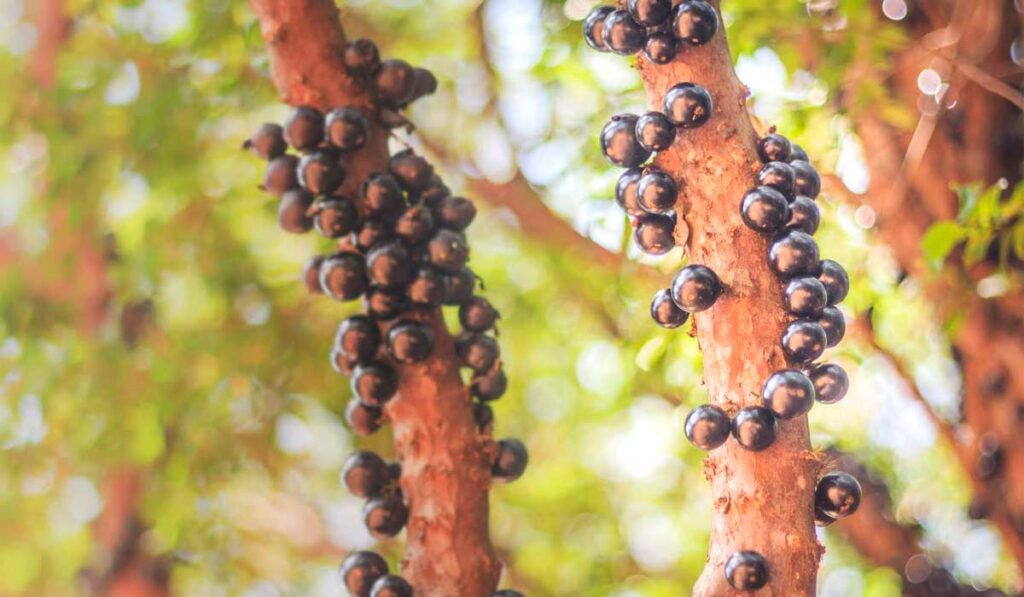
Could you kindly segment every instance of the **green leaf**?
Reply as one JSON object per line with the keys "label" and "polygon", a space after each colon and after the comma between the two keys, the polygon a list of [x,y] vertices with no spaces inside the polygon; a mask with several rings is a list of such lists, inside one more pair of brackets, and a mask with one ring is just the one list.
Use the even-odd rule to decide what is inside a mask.
{"label": "green leaf", "polygon": [[931,268],[936,271],[940,268],[951,250],[966,238],[967,232],[959,223],[948,220],[938,222],[932,225],[925,234],[922,240],[922,249],[925,258]]}

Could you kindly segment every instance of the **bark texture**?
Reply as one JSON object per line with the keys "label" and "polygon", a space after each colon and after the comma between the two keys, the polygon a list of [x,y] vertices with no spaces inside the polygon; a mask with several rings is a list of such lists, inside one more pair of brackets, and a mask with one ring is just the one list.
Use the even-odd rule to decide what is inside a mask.
{"label": "bark texture", "polygon": [[[713,115],[703,127],[681,132],[672,148],[659,154],[654,163],[674,176],[681,192],[677,210],[677,244],[685,244],[692,263],[704,264],[715,271],[727,289],[710,310],[694,315],[694,327],[704,360],[703,378],[711,400],[733,415],[740,407],[759,405],[762,384],[773,371],[787,367],[779,342],[786,320],[781,303],[782,287],[768,266],[768,239],[744,227],[739,210],[740,199],[755,183],[760,164],[756,149],[757,135],[746,110],[745,89],[736,77],[725,37],[721,29],[707,45],[683,49],[673,63],[658,66],[639,56],[638,66],[652,111],[660,109],[666,90],[680,82],[696,82],[707,88],[714,101]],[[781,423],[779,438],[764,452],[748,452],[731,439],[705,459],[705,472],[711,483],[714,509],[707,565],[693,592],[701,596],[741,595],[726,582],[724,566],[731,553],[752,549],[764,555],[770,567],[769,585],[757,594],[781,596],[813,595],[818,563],[822,550],[814,534],[812,499],[820,464],[810,445],[806,415]]]}
{"label": "bark texture", "polygon": [[[401,486],[410,511],[401,573],[421,594],[445,597],[489,595],[496,587],[501,567],[488,538],[488,490],[491,483],[490,465],[494,451],[493,441],[477,432],[468,391],[461,382],[452,339],[438,311],[420,316],[431,324],[437,341],[432,357],[421,364],[398,367],[401,381],[398,395],[385,409],[393,430],[397,455],[402,467]],[[371,117],[375,112],[367,85],[348,76],[339,57],[346,44],[337,9],[332,0],[250,0],[250,6],[259,19],[271,59],[273,79],[283,100],[290,105],[311,105],[323,109],[344,105],[358,107]],[[348,164],[348,176],[340,192],[357,199],[359,184],[371,173],[388,169],[387,131],[373,118],[374,126],[368,146],[357,152]]]}

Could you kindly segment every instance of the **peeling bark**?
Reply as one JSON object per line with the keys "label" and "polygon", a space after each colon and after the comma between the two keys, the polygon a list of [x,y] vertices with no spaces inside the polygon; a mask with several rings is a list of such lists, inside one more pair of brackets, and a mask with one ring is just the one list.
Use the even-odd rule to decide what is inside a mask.
{"label": "peeling bark", "polygon": [[[638,67],[652,109],[660,109],[666,90],[676,83],[689,81],[704,85],[714,100],[713,116],[703,127],[682,131],[671,149],[658,154],[654,164],[674,176],[681,192],[677,208],[677,244],[685,243],[691,262],[707,265],[717,273],[727,290],[711,309],[694,315],[694,326],[704,361],[703,379],[711,401],[733,414],[741,407],[761,404],[760,391],[769,374],[787,366],[779,342],[786,320],[781,303],[782,287],[767,264],[768,240],[743,226],[739,210],[740,199],[755,183],[760,164],[756,149],[757,135],[746,109],[745,89],[737,79],[725,37],[720,31],[706,46],[684,48],[674,62],[661,67],[639,56]],[[714,509],[707,565],[693,592],[698,596],[742,595],[729,586],[724,575],[725,561],[737,550],[756,550],[766,557],[770,568],[769,584],[758,595],[814,595],[818,563],[822,550],[815,537],[812,502],[821,461],[811,450],[806,415],[781,423],[779,438],[766,452],[749,452],[732,440],[708,454],[704,470],[711,483]]]}
{"label": "peeling bark", "polygon": [[[452,339],[438,311],[420,317],[434,328],[435,344],[433,355],[423,363],[399,366],[400,384],[398,396],[384,408],[393,428],[397,456],[402,466],[401,487],[410,511],[401,574],[422,594],[456,597],[490,594],[497,585],[501,566],[490,544],[488,522],[488,490],[491,483],[490,466],[494,451],[494,442],[478,433],[468,392],[461,381]],[[283,100],[290,105],[311,105],[323,109],[344,105],[358,107],[371,117],[373,128],[368,145],[353,155],[341,193],[358,198],[358,186],[369,174],[388,169],[387,132],[373,116],[375,112],[367,85],[348,76],[339,57],[347,42],[334,3],[329,0],[250,0],[250,7],[258,17],[271,58],[273,79]]]}

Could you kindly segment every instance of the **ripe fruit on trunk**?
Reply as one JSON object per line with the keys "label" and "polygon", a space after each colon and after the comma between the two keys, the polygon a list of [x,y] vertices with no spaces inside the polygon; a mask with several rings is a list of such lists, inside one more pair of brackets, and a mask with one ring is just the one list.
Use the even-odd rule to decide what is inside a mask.
{"label": "ripe fruit on trunk", "polygon": [[799,371],[792,369],[784,369],[773,373],[766,382],[762,392],[762,397],[766,406],[782,419],[789,419],[809,412],[814,403],[815,395],[815,389],[810,379]]}
{"label": "ripe fruit on trunk", "polygon": [[346,173],[344,168],[335,155],[324,152],[314,152],[304,156],[300,161],[298,167],[299,184],[311,193],[318,196],[332,194],[344,181]]}
{"label": "ripe fruit on trunk", "polygon": [[495,324],[499,316],[497,311],[485,297],[475,296],[459,307],[459,319],[461,324],[464,329],[471,332],[482,333],[491,329]]}
{"label": "ripe fruit on trunk", "polygon": [[626,170],[619,178],[616,185],[615,198],[618,205],[631,217],[639,217],[645,213],[639,206],[637,191],[638,184],[644,170],[635,167]]}
{"label": "ripe fruit on trunk", "polygon": [[428,244],[428,251],[430,262],[438,268],[451,273],[460,271],[465,265],[469,256],[469,249],[464,237],[459,233],[445,229],[438,231]]}
{"label": "ripe fruit on trunk", "polygon": [[340,575],[347,590],[355,597],[369,597],[372,586],[380,578],[388,573],[388,566],[385,560],[379,555],[373,552],[365,551],[355,551],[349,553],[342,562],[340,569]]}
{"label": "ripe fruit on trunk", "polygon": [[446,290],[444,302],[445,305],[454,306],[460,305],[469,300],[473,295],[476,283],[476,276],[468,267],[464,267],[457,272],[448,274],[445,278],[446,286]]}
{"label": "ripe fruit on trunk", "polygon": [[375,76],[374,85],[375,100],[383,105],[394,108],[401,106],[412,98],[415,88],[415,76],[413,67],[405,61],[400,59],[389,59],[381,62],[380,67]]}
{"label": "ripe fruit on trunk", "polygon": [[820,357],[826,347],[826,333],[822,326],[817,322],[809,320],[798,320],[789,324],[783,334],[781,341],[782,348],[788,360],[797,364],[808,363]]}
{"label": "ripe fruit on trunk", "polygon": [[319,233],[328,238],[339,238],[354,231],[358,223],[358,214],[354,204],[348,199],[341,197],[332,197],[318,203],[313,221]]}
{"label": "ripe fruit on trunk", "polygon": [[387,338],[387,346],[389,355],[399,363],[408,364],[420,362],[430,356],[434,345],[434,334],[427,326],[419,322],[411,321],[399,321],[389,330]]}
{"label": "ripe fruit on trunk", "polygon": [[669,216],[646,214],[638,218],[634,234],[634,240],[639,248],[644,252],[651,255],[661,255],[666,253],[674,247],[674,234],[675,219]]}
{"label": "ripe fruit on trunk", "polygon": [[625,55],[634,54],[642,48],[646,37],[646,32],[643,26],[636,22],[627,10],[615,10],[605,17],[602,29],[603,40],[605,47],[616,54]]}
{"label": "ripe fruit on trunk", "polygon": [[401,577],[396,575],[388,575],[380,577],[371,587],[370,597],[413,597],[413,590],[410,584]]}
{"label": "ripe fruit on trunk", "polygon": [[394,396],[398,388],[398,382],[396,373],[390,366],[379,362],[373,362],[363,365],[357,366],[353,373],[351,382],[353,394],[361,401],[367,405],[380,407]]}
{"label": "ripe fruit on trunk", "polygon": [[462,197],[454,197],[450,196],[442,199],[437,202],[434,208],[434,213],[438,222],[439,226],[457,231],[461,231],[467,228],[475,218],[477,210],[472,201]]}
{"label": "ripe fruit on trunk", "polygon": [[655,322],[662,327],[671,329],[676,328],[684,324],[687,320],[689,316],[688,312],[680,308],[672,299],[671,289],[662,289],[655,294],[652,300],[650,310],[651,315]]}
{"label": "ripe fruit on trunk", "polygon": [[410,258],[408,252],[400,241],[391,241],[383,244],[379,244],[369,251],[366,258],[368,277],[372,284],[385,288],[394,288],[403,286],[407,284],[412,274]]}
{"label": "ripe fruit on trunk", "polygon": [[787,163],[783,162],[773,161],[765,165],[761,170],[758,177],[760,184],[769,186],[778,190],[787,197],[794,197],[794,182],[795,176],[794,169]]}
{"label": "ripe fruit on trunk", "polygon": [[672,0],[628,0],[627,5],[628,10],[635,21],[647,27],[655,27],[665,22],[668,18],[672,10]]}
{"label": "ripe fruit on trunk", "polygon": [[662,170],[652,167],[647,167],[637,184],[637,196],[640,207],[649,213],[656,214],[668,214],[673,213],[677,197],[677,188],[674,179]]}
{"label": "ripe fruit on trunk", "polygon": [[307,215],[307,211],[312,204],[313,198],[311,194],[300,189],[292,189],[285,192],[281,198],[278,210],[278,222],[281,229],[285,231],[298,234],[308,232],[313,226],[313,219]]}
{"label": "ripe fruit on trunk", "polygon": [[753,451],[760,451],[766,449],[774,442],[778,432],[778,424],[777,419],[772,411],[764,407],[756,406],[744,408],[738,411],[732,422],[732,434],[741,447]]}
{"label": "ripe fruit on trunk", "polygon": [[407,295],[412,304],[420,306],[438,307],[443,304],[446,294],[446,277],[437,270],[431,266],[423,266],[417,270],[407,288]]}
{"label": "ripe fruit on trunk", "polygon": [[814,318],[820,316],[827,303],[827,296],[825,288],[817,278],[807,276],[791,279],[784,290],[784,305],[788,313],[800,317],[807,317]]}
{"label": "ripe fruit on trunk", "polygon": [[243,148],[249,150],[258,157],[265,160],[271,160],[284,154],[287,149],[287,144],[283,137],[283,130],[282,126],[275,123],[263,123],[243,145]]}
{"label": "ripe fruit on trunk", "polygon": [[841,341],[845,334],[846,326],[845,319],[842,313],[837,307],[829,306],[823,310],[818,322],[823,329],[826,335],[826,346],[831,348],[835,346]]}
{"label": "ripe fruit on trunk", "polygon": [[775,161],[788,162],[792,149],[792,145],[788,139],[782,135],[776,133],[772,133],[760,139],[757,147],[758,153],[762,161],[766,163]]}
{"label": "ripe fruit on trunk", "polygon": [[796,192],[811,199],[815,199],[820,192],[821,184],[820,176],[810,163],[800,160],[794,160],[789,163],[794,172],[794,184]]}
{"label": "ripe fruit on trunk", "polygon": [[284,138],[290,146],[301,151],[310,151],[316,148],[323,138],[324,126],[324,115],[318,110],[309,106],[300,106],[293,109],[287,118],[284,125]]}
{"label": "ripe fruit on trunk", "polygon": [[520,440],[513,438],[507,438],[498,441],[498,452],[492,467],[492,473],[498,480],[509,482],[516,480],[523,474],[528,463],[528,453],[526,447]]}
{"label": "ripe fruit on trunk", "polygon": [[402,240],[411,245],[416,245],[430,238],[435,231],[434,218],[429,207],[422,205],[416,205],[406,210],[398,219],[395,224],[395,232]]}
{"label": "ripe fruit on trunk", "polygon": [[704,450],[711,450],[720,446],[727,440],[731,430],[731,422],[728,416],[720,407],[710,404],[706,404],[697,407],[690,412],[685,420],[684,429],[687,439],[695,446]]}
{"label": "ripe fruit on trunk", "polygon": [[669,120],[677,126],[683,128],[695,128],[705,124],[712,115],[713,105],[712,98],[705,88],[695,83],[686,82],[675,85],[667,91],[664,100],[664,111]]}
{"label": "ripe fruit on trunk", "polygon": [[801,231],[811,235],[815,234],[820,224],[820,210],[815,202],[809,198],[798,194],[790,205],[791,215],[789,221],[785,224],[787,228]]}
{"label": "ripe fruit on trunk", "polygon": [[325,119],[325,136],[328,143],[333,147],[341,151],[352,151],[362,148],[367,142],[370,132],[370,125],[365,115],[359,110],[349,107],[341,107],[329,112]]}
{"label": "ripe fruit on trunk", "polygon": [[656,64],[667,64],[673,60],[678,52],[679,45],[675,37],[668,33],[654,33],[649,35],[644,47],[644,54],[650,61]]}
{"label": "ripe fruit on trunk", "polygon": [[319,278],[321,287],[326,294],[338,300],[345,301],[352,300],[362,295],[367,290],[366,266],[365,261],[361,256],[350,253],[342,253],[330,257],[324,260],[319,269]]}
{"label": "ripe fruit on trunk", "polygon": [[817,401],[826,404],[833,404],[843,399],[849,388],[849,377],[843,368],[835,364],[827,363],[819,365],[810,371],[809,377],[814,385]]}
{"label": "ripe fruit on trunk", "polygon": [[662,112],[648,112],[638,117],[635,128],[635,134],[638,141],[643,148],[651,152],[662,151],[669,148],[675,139],[676,131],[674,126]]}
{"label": "ripe fruit on trunk", "polygon": [[372,319],[364,315],[355,315],[349,317],[341,322],[335,335],[334,345],[344,356],[357,362],[367,362],[376,355],[381,341],[381,336],[378,324]]}
{"label": "ripe fruit on trunk", "polygon": [[483,374],[489,372],[496,363],[500,353],[498,343],[494,338],[480,334],[464,333],[457,338],[455,349],[457,355],[465,366],[470,368],[475,374]]}
{"label": "ripe fruit on trunk", "polygon": [[357,451],[347,458],[341,472],[341,478],[348,491],[357,497],[366,498],[378,495],[391,481],[387,463],[378,455],[369,451]]}
{"label": "ripe fruit on trunk", "polygon": [[363,513],[366,526],[371,535],[379,539],[393,537],[399,533],[405,525],[408,518],[408,509],[399,495],[388,495],[370,499],[364,506]]}
{"label": "ripe fruit on trunk", "polygon": [[358,398],[351,398],[346,406],[345,413],[345,419],[352,431],[357,435],[363,437],[369,436],[379,430],[383,423],[383,415],[380,408],[366,405],[359,401]]}
{"label": "ripe fruit on trunk", "polygon": [[782,277],[791,277],[810,274],[817,269],[819,262],[819,254],[817,245],[812,236],[800,231],[791,230],[780,234],[774,240],[769,250],[769,259],[772,269]]}
{"label": "ripe fruit on trunk", "polygon": [[505,392],[507,388],[507,377],[502,369],[499,368],[485,374],[476,376],[472,380],[470,386],[471,394],[476,398],[482,401],[491,401],[500,398]]}
{"label": "ripe fruit on trunk", "polygon": [[605,21],[608,15],[614,12],[615,8],[610,6],[597,6],[589,13],[584,22],[583,26],[584,38],[587,44],[592,48],[598,51],[605,52],[610,51],[604,42],[603,32]]}
{"label": "ripe fruit on trunk", "polygon": [[362,184],[361,191],[364,206],[372,216],[388,219],[401,213],[405,206],[405,202],[402,191],[396,178],[389,173],[374,173]]}
{"label": "ripe fruit on trunk", "polygon": [[671,290],[673,299],[679,307],[691,313],[703,311],[711,307],[721,294],[723,290],[720,280],[713,270],[705,266],[697,264],[691,264],[681,269],[674,277]]}
{"label": "ripe fruit on trunk", "polygon": [[649,158],[651,153],[639,143],[636,132],[638,117],[633,114],[619,114],[612,117],[604,126],[600,135],[600,146],[602,153],[608,161],[614,165],[624,168],[639,166]]}
{"label": "ripe fruit on trunk", "polygon": [[421,156],[417,155],[410,149],[399,151],[389,159],[389,170],[403,188],[412,192],[423,190],[431,184],[434,173],[433,167]]}
{"label": "ripe fruit on trunk", "polygon": [[853,514],[859,506],[862,495],[861,487],[856,478],[846,472],[835,472],[824,475],[818,482],[815,493],[815,504],[816,510],[833,519],[841,519]]}
{"label": "ripe fruit on trunk", "polygon": [[346,46],[342,54],[342,60],[347,71],[354,76],[365,76],[374,74],[380,67],[380,60],[379,51],[375,43],[368,39],[357,39]]}
{"label": "ripe fruit on trunk", "polygon": [[299,157],[285,154],[273,159],[266,166],[262,188],[272,195],[280,197],[286,192],[299,186],[297,170],[299,163]]}
{"label": "ripe fruit on trunk", "polygon": [[695,45],[701,45],[708,42],[717,31],[719,24],[718,16],[713,7],[701,0],[689,0],[681,3],[676,7],[673,18],[673,30],[676,37]]}
{"label": "ripe fruit on trunk", "polygon": [[320,283],[320,267],[327,256],[319,255],[312,256],[304,263],[301,278],[308,292],[312,294],[323,294],[323,289]]}
{"label": "ripe fruit on trunk", "polygon": [[364,299],[364,306],[368,315],[375,319],[384,321],[394,319],[409,309],[409,301],[402,289],[372,288],[367,293]]}
{"label": "ripe fruit on trunk", "polygon": [[785,224],[790,217],[790,207],[784,195],[776,189],[768,186],[761,186],[748,192],[743,198],[741,204],[741,215],[745,224],[752,229],[759,232],[773,232]]}
{"label": "ripe fruit on trunk", "polygon": [[725,566],[725,575],[727,580],[732,587],[740,591],[756,590],[764,587],[768,580],[768,564],[762,555],[754,551],[740,551],[730,556]]}
{"label": "ripe fruit on trunk", "polygon": [[829,259],[825,259],[820,262],[820,273],[818,273],[818,278],[825,287],[828,298],[828,303],[830,306],[839,304],[845,299],[849,291],[850,283],[849,277],[845,269],[836,261]]}

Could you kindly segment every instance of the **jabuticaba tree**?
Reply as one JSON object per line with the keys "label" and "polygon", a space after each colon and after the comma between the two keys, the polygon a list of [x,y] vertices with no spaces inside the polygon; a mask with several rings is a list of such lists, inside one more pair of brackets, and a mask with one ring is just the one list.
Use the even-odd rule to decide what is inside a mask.
{"label": "jabuticaba tree", "polygon": [[[351,379],[353,397],[345,409],[346,420],[356,435],[370,435],[387,422],[392,426],[397,462],[388,462],[374,452],[359,451],[349,457],[341,474],[345,485],[355,495],[366,499],[363,522],[374,537],[385,541],[407,531],[401,570],[392,570],[379,554],[369,551],[351,552],[340,565],[341,581],[352,595],[364,597],[518,595],[513,589],[496,592],[501,567],[489,540],[488,491],[494,481],[512,481],[523,474],[528,458],[525,446],[517,439],[492,440],[494,421],[489,402],[501,397],[507,385],[494,332],[499,316],[486,298],[477,294],[477,278],[469,268],[469,247],[465,231],[477,213],[472,201],[453,196],[428,161],[407,148],[390,155],[391,128],[408,125],[401,112],[409,103],[436,90],[437,82],[430,72],[397,59],[383,59],[370,39],[347,41],[333,0],[251,0],[270,54],[273,79],[284,101],[293,107],[284,124],[263,123],[243,146],[268,162],[262,188],[280,198],[279,225],[285,232],[306,233],[315,230],[331,249],[310,259],[299,279],[311,292],[343,303],[361,299],[364,313],[349,316],[338,325],[329,364]],[[453,339],[441,315],[444,307],[457,309],[462,332]],[[462,382],[461,370],[468,370],[469,383]]]}
{"label": "jabuticaba tree", "polygon": [[841,265],[822,257],[813,236],[821,219],[815,201],[822,183],[804,151],[773,130],[759,137],[746,110],[745,89],[735,76],[716,1],[631,0],[620,7],[597,6],[584,22],[584,37],[592,49],[634,56],[648,99],[649,113],[613,115],[600,133],[600,150],[611,164],[625,169],[616,188],[616,200],[629,216],[638,248],[657,256],[684,245],[690,261],[652,301],[650,314],[657,324],[672,329],[691,321],[703,355],[703,379],[710,402],[693,409],[685,423],[686,436],[696,447],[710,451],[704,469],[711,483],[714,510],[707,564],[692,593],[704,596],[743,594],[813,595],[821,550],[814,529],[854,513],[862,498],[858,481],[846,473],[828,471],[828,460],[811,450],[807,414],[816,401],[827,404],[843,399],[850,381],[840,366],[819,361],[826,349],[840,342],[846,323],[837,306],[847,294],[850,281]]}

